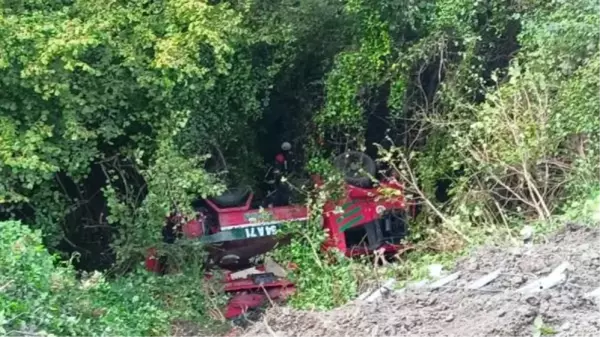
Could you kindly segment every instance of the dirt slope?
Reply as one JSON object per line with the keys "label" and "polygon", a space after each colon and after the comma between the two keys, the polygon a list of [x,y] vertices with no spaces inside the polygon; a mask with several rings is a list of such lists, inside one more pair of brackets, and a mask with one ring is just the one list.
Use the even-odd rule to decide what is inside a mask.
{"label": "dirt slope", "polygon": [[[560,337],[575,336],[600,336],[600,299],[590,299],[583,295],[600,286],[600,230],[569,225],[543,243],[528,247],[484,247],[458,263],[456,270],[461,272],[461,277],[447,286],[436,290],[410,290],[402,294],[393,294],[378,302],[365,304],[354,303],[327,313],[301,312],[285,308],[273,308],[262,322],[257,323],[245,332],[244,336],[268,335],[273,336],[397,336],[401,335],[418,337],[433,336],[519,336],[552,335]],[[573,266],[566,272],[566,280],[557,286],[531,295],[518,294],[515,290],[531,281],[547,275],[565,260]],[[465,290],[464,285],[501,267],[503,273],[495,280],[479,290]],[[534,322],[539,315],[544,323],[542,329],[534,329]]]}

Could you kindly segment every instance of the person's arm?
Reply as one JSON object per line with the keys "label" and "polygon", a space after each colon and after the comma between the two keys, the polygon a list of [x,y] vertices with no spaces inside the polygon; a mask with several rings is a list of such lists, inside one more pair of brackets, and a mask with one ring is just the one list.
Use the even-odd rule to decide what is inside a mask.
{"label": "person's arm", "polygon": [[268,184],[272,184],[276,181],[275,180],[273,172],[273,167],[270,167],[266,174],[265,173],[265,178],[264,178],[266,183]]}

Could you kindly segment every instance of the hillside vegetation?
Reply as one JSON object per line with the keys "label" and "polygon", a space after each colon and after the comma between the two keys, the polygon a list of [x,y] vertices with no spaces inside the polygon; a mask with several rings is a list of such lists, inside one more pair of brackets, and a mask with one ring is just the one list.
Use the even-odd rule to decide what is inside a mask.
{"label": "hillside vegetation", "polygon": [[[49,333],[57,335],[165,335],[176,319],[208,324],[224,299],[209,287],[197,287],[202,274],[202,252],[191,246],[161,247],[161,228],[166,214],[175,208],[187,214],[194,198],[218,195],[233,183],[253,185],[257,191],[266,166],[283,140],[289,141],[308,172],[327,172],[330,157],[346,149],[363,150],[373,155],[406,186],[406,196],[421,207],[418,216],[411,220],[411,240],[429,254],[443,257],[494,234],[512,235],[525,224],[542,226],[579,208],[577,203],[597,194],[600,156],[600,84],[600,6],[596,0],[440,0],[432,1],[396,0],[211,1],[189,0],[3,0],[0,21],[0,305],[0,334]],[[301,308],[333,308],[354,297],[366,272],[345,259],[334,259],[324,268],[311,248],[325,237],[313,220],[303,236],[275,253],[279,258],[293,260],[302,267],[296,278],[300,292],[290,303]],[[147,248],[153,246],[169,250],[181,260],[181,273],[155,279],[140,269]],[[205,162],[217,147],[227,159],[230,174],[226,178],[207,172]],[[317,217],[322,199],[306,201]]]}

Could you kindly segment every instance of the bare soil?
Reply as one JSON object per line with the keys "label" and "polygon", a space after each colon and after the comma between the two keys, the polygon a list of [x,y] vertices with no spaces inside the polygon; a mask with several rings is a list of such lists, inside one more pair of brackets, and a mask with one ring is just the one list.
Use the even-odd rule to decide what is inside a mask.
{"label": "bare soil", "polygon": [[[394,293],[376,303],[362,303],[354,302],[329,312],[314,312],[298,311],[284,307],[272,308],[264,318],[244,332],[245,337],[264,335],[273,336],[397,336],[401,335],[418,337],[433,336],[518,336],[553,335],[559,337],[600,336],[600,299],[590,299],[583,295],[600,286],[600,229],[568,225],[544,242],[530,246],[489,246],[481,248],[457,263],[456,270],[462,273],[460,278],[446,287],[435,290],[409,290],[402,294]],[[567,272],[566,281],[556,287],[531,295],[521,295],[514,290],[533,280],[547,275],[563,261],[568,261],[572,266]],[[501,276],[483,288],[476,290],[465,290],[464,285],[500,267],[504,269]],[[543,329],[534,329],[534,321],[538,316],[543,320]]]}

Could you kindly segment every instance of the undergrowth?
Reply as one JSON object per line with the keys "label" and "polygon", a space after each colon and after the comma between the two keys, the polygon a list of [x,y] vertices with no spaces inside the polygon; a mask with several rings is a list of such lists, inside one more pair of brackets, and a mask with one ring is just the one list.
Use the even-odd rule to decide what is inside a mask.
{"label": "undergrowth", "polygon": [[[114,280],[108,280],[100,273],[85,274],[79,278],[69,262],[60,261],[57,257],[50,255],[42,243],[40,232],[31,230],[17,221],[0,222],[0,309],[0,335],[25,335],[29,334],[61,336],[65,335],[163,336],[170,332],[171,324],[174,320],[189,320],[197,323],[208,322],[205,292],[198,285],[198,275],[190,271],[158,277],[141,269]],[[216,322],[211,325],[216,329]]]}
{"label": "undergrowth", "polygon": [[281,232],[291,236],[291,241],[288,245],[277,248],[272,254],[277,261],[284,262],[292,262],[298,267],[290,272],[289,277],[295,284],[298,291],[291,297],[289,304],[299,309],[326,310],[342,305],[356,296],[358,289],[357,278],[358,272],[357,265],[336,250],[331,250],[323,254],[321,247],[327,238],[327,233],[323,231],[322,222],[323,207],[327,200],[337,200],[341,195],[341,184],[342,180],[327,160],[313,159],[310,169],[325,178],[322,186],[317,187],[307,198],[307,202],[310,218],[307,222],[287,224]]}

